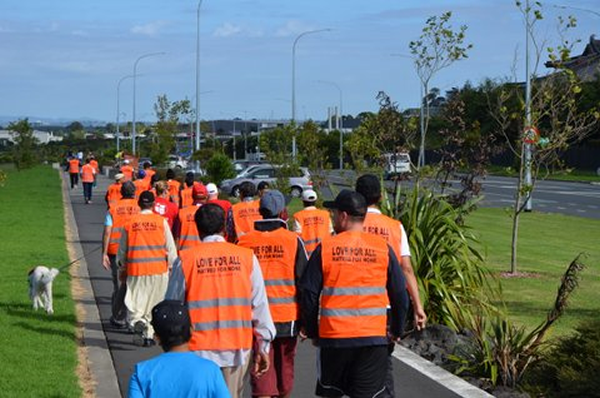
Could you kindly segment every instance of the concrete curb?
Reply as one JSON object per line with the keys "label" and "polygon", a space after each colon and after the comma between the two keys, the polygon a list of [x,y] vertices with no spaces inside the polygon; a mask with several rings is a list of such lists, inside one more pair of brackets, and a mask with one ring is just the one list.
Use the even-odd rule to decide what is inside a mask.
{"label": "concrete curb", "polygon": [[[121,396],[116,373],[105,335],[102,327],[96,327],[102,324],[89,276],[87,262],[81,258],[76,276],[79,280],[82,290],[82,295],[76,304],[83,309],[84,319],[77,319],[83,326],[83,343],[87,351],[88,367],[95,383],[94,390],[96,397],[117,397]],[[70,198],[68,183],[63,172],[59,168],[62,184],[63,200],[65,211],[65,218],[72,233],[67,239],[75,259],[81,257],[84,253],[79,240],[79,234]]]}
{"label": "concrete curb", "polygon": [[470,384],[464,380],[426,360],[404,347],[396,345],[392,355],[399,361],[403,372],[410,374],[416,378],[424,379],[430,383],[436,385],[439,397],[455,397],[478,398],[494,398],[490,394]]}

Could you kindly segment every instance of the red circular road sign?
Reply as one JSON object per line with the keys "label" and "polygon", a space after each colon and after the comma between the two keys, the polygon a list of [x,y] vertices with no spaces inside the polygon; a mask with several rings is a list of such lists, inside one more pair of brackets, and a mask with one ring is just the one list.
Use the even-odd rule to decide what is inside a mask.
{"label": "red circular road sign", "polygon": [[539,131],[536,127],[532,126],[529,126],[525,128],[523,136],[523,141],[526,143],[531,144],[535,144],[539,141],[540,137],[540,135]]}

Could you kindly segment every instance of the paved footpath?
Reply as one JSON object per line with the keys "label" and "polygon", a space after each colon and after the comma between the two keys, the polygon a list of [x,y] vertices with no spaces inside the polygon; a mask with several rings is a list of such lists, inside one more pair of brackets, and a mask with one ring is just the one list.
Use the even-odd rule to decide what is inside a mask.
{"label": "paved footpath", "polygon": [[[163,352],[158,347],[144,348],[134,346],[132,342],[132,335],[123,330],[112,327],[109,321],[110,315],[110,299],[112,291],[112,284],[110,272],[105,270],[101,264],[101,250],[96,250],[86,258],[90,279],[102,326],[112,358],[122,396],[127,396],[128,384],[134,366],[137,362],[151,358]],[[84,253],[90,252],[101,245],[103,226],[106,213],[106,205],[104,201],[104,195],[108,186],[113,181],[101,175],[98,180],[98,185],[94,190],[91,204],[84,204],[83,193],[81,187],[69,191],[73,210],[79,233],[80,242]],[[313,397],[316,378],[316,365],[315,358],[316,350],[308,341],[300,344],[296,359],[295,386],[292,397]],[[401,371],[399,361],[395,361],[395,371],[396,389],[398,396],[411,397],[442,397],[444,393],[430,383],[419,381]],[[250,397],[248,385],[245,395]],[[102,380],[97,380],[98,384],[102,384]]]}

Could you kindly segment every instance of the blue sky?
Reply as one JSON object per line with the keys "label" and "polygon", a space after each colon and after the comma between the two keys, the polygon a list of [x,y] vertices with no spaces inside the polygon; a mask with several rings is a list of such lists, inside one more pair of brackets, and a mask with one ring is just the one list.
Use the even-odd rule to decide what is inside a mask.
{"label": "blue sky", "polygon": [[[467,59],[439,73],[431,84],[443,90],[462,85],[468,80],[476,84],[486,77],[499,78],[510,76],[517,53],[517,78],[524,79],[524,30],[521,16],[511,0],[319,0],[204,0],[201,10],[201,83],[200,112],[203,119],[240,117],[286,119],[291,116],[291,48],[296,35],[306,30],[330,28],[331,32],[308,35],[299,40],[296,55],[296,84],[297,118],[326,119],[328,106],[338,105],[339,95],[334,86],[319,81],[334,82],[342,89],[344,114],[377,109],[376,93],[385,90],[401,108],[414,107],[419,103],[419,83],[410,59],[390,54],[409,54],[408,43],[417,38],[427,17],[451,10],[455,26],[468,24],[467,41],[474,45]],[[158,95],[166,94],[170,100],[195,99],[196,1],[170,0],[75,1],[1,0],[0,5],[0,115],[76,118],[88,117],[108,121],[116,120],[117,82],[121,77],[132,74],[134,61],[143,54],[163,51],[167,54],[141,60],[138,65],[137,120],[154,120],[153,105]],[[557,42],[556,15],[574,14],[580,23],[570,37],[582,40],[573,53],[579,54],[600,23],[600,16],[585,11],[556,9],[551,5],[564,4],[600,12],[600,7],[595,0],[544,3],[546,19],[539,25],[539,35],[553,45]],[[121,119],[130,120],[132,113],[132,82],[130,78],[121,84]]]}

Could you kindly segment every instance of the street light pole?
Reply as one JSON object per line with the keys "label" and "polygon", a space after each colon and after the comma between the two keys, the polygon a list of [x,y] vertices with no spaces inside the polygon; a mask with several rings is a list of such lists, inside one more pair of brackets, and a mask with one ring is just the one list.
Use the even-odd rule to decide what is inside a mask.
{"label": "street light pole", "polygon": [[196,118],[195,129],[195,149],[196,151],[200,150],[201,143],[200,134],[200,68],[200,10],[203,0],[199,0],[197,8],[197,26],[196,49],[196,109],[195,113]]}
{"label": "street light pole", "polygon": [[132,153],[135,157],[136,151],[136,79],[137,65],[140,60],[149,57],[157,55],[164,55],[166,52],[156,52],[154,53],[148,53],[138,57],[134,63],[133,72],[133,102],[132,125]]}
{"label": "street light pole", "polygon": [[337,123],[336,126],[338,127],[340,135],[339,157],[339,169],[343,171],[343,98],[342,91],[340,87],[337,83],[330,81],[325,81],[319,80],[318,82],[331,85],[337,89],[339,93],[339,111],[340,115],[336,115],[339,125]]}
{"label": "street light pole", "polygon": [[[298,42],[300,38],[306,35],[311,34],[323,32],[328,32],[332,29],[327,28],[325,29],[311,30],[300,33],[295,39],[293,43],[292,50],[292,95],[291,114],[292,112],[291,122],[292,128],[296,129],[295,128],[296,112],[295,84],[295,57],[296,47]],[[294,133],[292,140],[292,156],[295,161],[296,158],[296,138]]]}
{"label": "street light pole", "polygon": [[[530,9],[529,0],[527,0],[526,7],[526,65],[525,70],[526,76],[526,120],[527,128],[531,128],[531,87],[530,64],[529,60],[530,34],[531,25],[530,18]],[[525,173],[525,183],[527,187],[531,187],[532,183],[531,166],[532,151],[531,144],[525,142],[524,147]],[[527,193],[527,198],[525,206],[525,211],[528,212],[532,211],[532,192],[528,188]]]}
{"label": "street light pole", "polygon": [[117,152],[120,152],[120,86],[122,82],[126,79],[131,78],[134,76],[132,75],[126,75],[128,76],[124,76],[118,81],[117,88],[117,107],[116,128],[116,142]]}

